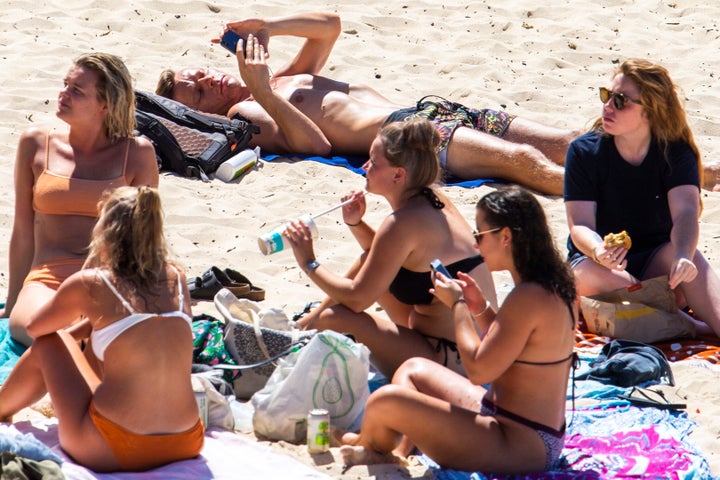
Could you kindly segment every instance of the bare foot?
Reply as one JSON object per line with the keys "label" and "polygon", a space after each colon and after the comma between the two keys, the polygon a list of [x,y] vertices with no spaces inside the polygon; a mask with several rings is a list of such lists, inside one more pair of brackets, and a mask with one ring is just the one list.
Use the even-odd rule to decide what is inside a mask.
{"label": "bare foot", "polygon": [[707,164],[703,165],[704,174],[703,187],[707,189],[715,192],[720,191],[720,161],[715,163]]}
{"label": "bare foot", "polygon": [[367,450],[363,447],[359,446],[345,445],[340,448],[340,453],[342,456],[344,465],[348,466],[359,465],[383,464],[392,463],[401,463],[399,458],[390,453],[381,453]]}

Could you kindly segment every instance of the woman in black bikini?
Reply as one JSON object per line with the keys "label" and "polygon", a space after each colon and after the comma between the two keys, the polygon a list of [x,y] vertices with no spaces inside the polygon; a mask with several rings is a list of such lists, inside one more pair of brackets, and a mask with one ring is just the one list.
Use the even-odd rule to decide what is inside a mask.
{"label": "woman in black bikini", "polygon": [[491,271],[509,270],[516,286],[495,313],[472,278],[460,272],[455,280],[436,273],[434,295],[452,310],[457,346],[467,373],[467,378],[422,358],[410,359],[399,368],[390,385],[380,388],[368,400],[360,434],[345,433],[341,450],[347,464],[386,461],[390,452],[407,456],[413,444],[443,467],[461,470],[511,474],[552,469],[564,445],[566,391],[573,354],[575,316],[575,288],[572,274],[555,247],[542,208],[533,196],[518,186],[486,194],[478,203],[475,235],[477,246]]}
{"label": "woman in black bikini", "polygon": [[[334,274],[316,260],[309,228],[299,222],[294,222],[286,233],[299,265],[329,298],[299,322],[307,328],[328,329],[351,334],[370,349],[373,362],[389,379],[404,360],[418,356],[441,363],[458,372],[463,372],[454,344],[455,337],[450,309],[431,295],[432,282],[429,266],[433,259],[439,258],[453,275],[458,271],[467,272],[480,284],[484,293],[496,305],[494,286],[490,275],[475,247],[471,227],[454,205],[433,186],[437,181],[441,171],[436,151],[441,139],[432,124],[424,118],[388,124],[380,132],[372,144],[369,160],[366,164],[367,192],[383,196],[394,210],[375,231],[362,220],[366,207],[363,192],[354,192],[343,198],[356,200],[343,208],[343,218],[363,250],[362,256],[345,277]],[[385,314],[364,312],[376,302],[383,308]]]}

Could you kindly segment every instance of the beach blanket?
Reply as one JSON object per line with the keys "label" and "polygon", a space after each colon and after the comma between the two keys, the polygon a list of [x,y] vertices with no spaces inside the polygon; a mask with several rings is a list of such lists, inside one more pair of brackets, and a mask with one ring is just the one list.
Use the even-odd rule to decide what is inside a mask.
{"label": "beach blanket", "polygon": [[[678,361],[682,360],[699,361],[707,362],[711,364],[720,364],[720,338],[713,335],[700,335],[693,339],[678,339],[662,342],[658,342],[651,344],[661,349],[669,361]],[[576,331],[576,348],[589,348],[600,347],[614,340],[610,337],[597,335],[589,332],[581,314]]]}
{"label": "beach blanket", "polygon": [[[588,380],[575,382],[575,399],[583,405],[567,411],[568,424],[565,445],[558,466],[551,471],[522,475],[495,475],[477,472],[471,473],[440,468],[435,462],[423,455],[420,460],[430,467],[437,480],[550,480],[554,479],[569,480],[628,479],[646,478],[657,479],[713,479],[707,461],[688,436],[696,425],[684,412],[631,406],[628,401],[617,398],[617,394],[627,394],[629,389]],[[586,371],[597,355],[582,353],[578,374]],[[572,398],[572,383],[568,388],[568,399]]]}
{"label": "beach blanket", "polygon": [[164,480],[168,479],[181,480],[224,480],[278,478],[278,472],[282,472],[283,480],[299,479],[320,480],[330,480],[330,477],[288,456],[272,452],[268,446],[260,444],[250,439],[224,430],[210,429],[206,432],[204,447],[199,457],[174,463],[144,472],[98,474],[75,463],[63,452],[59,445],[56,419],[48,419],[43,421],[19,422],[10,426],[22,434],[31,434],[46,445],[63,460],[61,467],[66,478],[70,480]]}
{"label": "beach blanket", "polygon": [[[368,160],[367,156],[340,156],[336,155],[327,157],[312,155],[280,155],[270,154],[261,158],[266,161],[272,161],[280,159],[291,159],[310,160],[330,165],[343,167],[363,176],[365,173],[361,166]],[[464,180],[454,176],[450,175],[443,179],[445,184],[449,186],[456,186],[470,188],[497,181],[494,179],[482,179]]]}

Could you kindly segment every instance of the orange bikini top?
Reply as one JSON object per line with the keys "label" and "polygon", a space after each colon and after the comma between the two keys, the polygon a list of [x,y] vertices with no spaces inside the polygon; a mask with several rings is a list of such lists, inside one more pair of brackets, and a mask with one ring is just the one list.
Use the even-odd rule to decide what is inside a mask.
{"label": "orange bikini top", "polygon": [[98,218],[98,204],[105,190],[112,188],[129,185],[125,177],[131,139],[127,138],[122,175],[113,179],[103,180],[95,180],[70,177],[57,174],[49,170],[49,146],[50,132],[48,132],[46,143],[46,158],[45,167],[37,179],[33,188],[33,208],[35,212],[57,215],[74,215]]}

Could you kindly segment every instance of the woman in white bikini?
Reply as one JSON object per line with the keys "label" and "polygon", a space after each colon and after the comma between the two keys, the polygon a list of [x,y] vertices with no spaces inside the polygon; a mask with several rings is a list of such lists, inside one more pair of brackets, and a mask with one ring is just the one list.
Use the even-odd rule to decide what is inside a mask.
{"label": "woman in white bikini", "polygon": [[[48,392],[57,415],[60,445],[76,462],[96,471],[140,471],[198,455],[203,445],[204,431],[191,383],[192,345],[190,298],[182,270],[167,258],[160,199],[156,189],[145,187],[121,187],[111,192],[102,205],[100,217],[94,229],[85,268],[69,277],[50,300],[30,316],[27,329],[34,342],[21,358],[0,390],[0,417],[7,418],[35,402]],[[89,345],[82,351],[74,337],[65,328],[79,318],[84,318],[77,330],[85,329],[81,336],[90,336]]]}
{"label": "woman in white bikini", "polygon": [[91,232],[98,215],[97,204],[105,190],[124,185],[158,185],[158,169],[153,147],[148,141],[132,135],[135,123],[134,110],[134,93],[130,75],[122,61],[116,56],[100,53],[81,55],[69,69],[58,97],[57,116],[70,126],[64,131],[32,128],[24,132],[19,140],[14,173],[15,197],[14,221],[9,250],[9,286],[3,317],[10,317],[9,326],[12,338],[28,346],[31,340],[25,329],[30,316],[53,296],[63,280],[80,269],[85,259]]}

